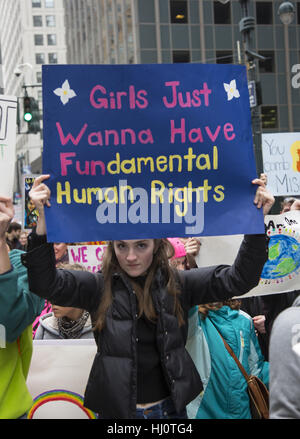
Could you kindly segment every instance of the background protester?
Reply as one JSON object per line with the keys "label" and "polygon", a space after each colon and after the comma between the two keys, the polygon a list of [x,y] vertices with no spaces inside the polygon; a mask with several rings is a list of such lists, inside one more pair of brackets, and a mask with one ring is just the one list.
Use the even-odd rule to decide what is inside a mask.
{"label": "background protester", "polygon": [[[190,310],[188,339],[186,346],[198,370],[204,389],[187,407],[189,418],[208,419],[250,419],[251,415],[247,390],[247,384],[235,362],[226,349],[219,333],[220,332],[242,363],[248,373],[256,375],[267,385],[269,380],[269,365],[265,361],[260,349],[251,317],[240,310],[241,300],[230,300],[225,302],[201,305]],[[180,270],[188,269],[186,263],[186,249],[179,238],[168,238],[174,249],[174,254],[170,261],[171,265]]]}
{"label": "background protester", "polygon": [[21,256],[23,252],[17,249],[10,251],[6,243],[5,233],[14,214],[13,204],[11,198],[0,197],[0,329],[0,419],[13,419],[25,417],[33,402],[26,385],[26,380],[31,360],[32,350],[32,330],[31,323],[43,308],[44,300],[30,292],[28,286],[27,271],[21,262]]}
{"label": "background protester", "polygon": [[235,361],[226,349],[220,334],[226,341],[236,355],[248,374],[258,376],[268,387],[269,381],[269,363],[265,361],[260,349],[251,317],[239,309],[240,305],[240,300],[230,300],[226,301],[202,305],[190,311],[189,324],[189,333],[186,347],[192,358],[200,375],[204,388],[202,392],[187,407],[189,418],[206,419],[251,419],[249,400],[247,383]]}
{"label": "background protester", "polygon": [[6,235],[6,241],[10,249],[11,250],[16,249],[20,249],[21,245],[19,241],[19,239],[21,231],[21,226],[19,223],[15,222],[11,222],[8,227]]}
{"label": "background protester", "polygon": [[300,388],[299,384],[300,376],[300,297],[297,297],[292,306],[286,309],[279,314],[274,322],[270,340],[270,419],[300,419]]}
{"label": "background protester", "polygon": [[168,238],[168,240],[171,244],[174,250],[174,254],[170,260],[170,264],[175,268],[179,270],[187,270],[191,268],[197,268],[197,264],[195,258],[199,251],[200,247],[200,240],[197,238]]}
{"label": "background protester", "polygon": [[[61,306],[77,307],[89,311],[96,326],[95,338],[98,348],[85,393],[85,406],[100,414],[100,418],[162,418],[186,418],[186,405],[202,392],[202,384],[193,362],[185,349],[188,310],[197,304],[229,299],[232,295],[245,293],[256,285],[267,256],[267,240],[265,235],[246,235],[233,266],[224,265],[184,271],[172,271],[168,259],[170,242],[162,239],[149,239],[114,241],[109,243],[105,253],[101,273],[56,269],[54,256],[53,245],[46,242],[46,229],[44,205],[50,206],[50,190],[44,182],[49,176],[42,175],[35,180],[30,195],[39,210],[39,219],[36,232],[29,241],[29,252],[21,259],[28,270],[31,289],[36,293]],[[254,202],[266,215],[274,202],[274,198],[269,194],[261,180],[255,179],[252,183],[257,186]]]}
{"label": "background protester", "polygon": [[[291,292],[271,294],[263,296],[251,297],[242,299],[242,309],[252,316],[257,333],[260,346],[264,356],[268,361],[269,357],[269,349],[270,337],[274,320],[283,310],[291,306],[300,293],[299,289]],[[282,206],[281,214],[289,211],[300,210],[300,200],[294,197],[284,199]]]}
{"label": "background protester", "polygon": [[68,245],[65,243],[55,243],[53,244],[56,262],[56,265],[63,263],[69,263],[68,250]]}
{"label": "background protester", "polygon": [[24,251],[28,250],[27,249],[28,239],[28,233],[24,230],[25,231],[21,231],[19,239],[19,241],[21,245],[20,249]]}
{"label": "background protester", "polygon": [[[94,338],[91,319],[89,313],[82,309],[70,307],[64,307],[56,305],[52,303],[52,312],[41,316],[39,324],[40,323],[35,335],[34,339],[79,339]],[[84,271],[86,269],[78,264],[63,264],[59,263],[56,268]]]}
{"label": "background protester", "polygon": [[[66,243],[54,243],[53,245],[56,264],[56,266],[63,263],[67,263],[69,262],[68,251],[68,247]],[[52,312],[52,308],[51,303],[47,300],[45,300],[45,303],[44,308],[41,313],[35,320],[33,323],[32,328],[32,333],[34,339],[36,335],[36,333],[40,324],[40,320],[43,316],[48,314]]]}

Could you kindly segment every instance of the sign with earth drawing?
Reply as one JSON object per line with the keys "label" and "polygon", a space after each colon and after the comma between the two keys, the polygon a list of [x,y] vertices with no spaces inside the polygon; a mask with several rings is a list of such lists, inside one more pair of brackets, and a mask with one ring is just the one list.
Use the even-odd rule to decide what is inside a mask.
{"label": "sign with earth drawing", "polygon": [[[300,281],[300,211],[290,211],[283,214],[277,215],[267,215],[265,218],[266,234],[270,238],[269,245],[269,252],[268,259],[263,268],[258,286],[253,289],[242,297],[288,292],[299,289]],[[201,237],[201,250],[199,254],[198,266],[204,266],[213,264],[217,264],[221,262],[229,264],[233,263],[243,236],[237,236],[209,237]]]}

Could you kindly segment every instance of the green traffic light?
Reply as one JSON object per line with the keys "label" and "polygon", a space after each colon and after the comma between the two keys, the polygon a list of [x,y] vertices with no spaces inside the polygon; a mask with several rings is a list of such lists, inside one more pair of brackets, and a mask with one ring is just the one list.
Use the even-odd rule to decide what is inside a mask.
{"label": "green traffic light", "polygon": [[26,122],[30,122],[31,121],[33,116],[32,115],[32,114],[28,112],[29,113],[25,113],[24,115],[24,119]]}

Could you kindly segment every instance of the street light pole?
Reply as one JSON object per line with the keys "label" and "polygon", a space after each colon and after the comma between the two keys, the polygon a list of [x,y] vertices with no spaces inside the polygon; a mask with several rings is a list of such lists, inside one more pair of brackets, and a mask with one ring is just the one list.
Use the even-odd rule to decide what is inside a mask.
{"label": "street light pole", "polygon": [[288,29],[288,25],[292,23],[295,13],[295,9],[294,5],[290,2],[284,2],[279,6],[278,13],[280,19],[284,26],[284,34],[285,56],[286,83],[287,98],[288,114],[288,121],[289,131],[292,132],[294,131],[293,119],[292,106],[292,100],[290,78],[290,61],[289,46]]}
{"label": "street light pole", "polygon": [[[266,58],[252,50],[251,45],[251,35],[255,28],[255,18],[250,16],[249,15],[248,8],[249,0],[239,0],[242,11],[242,18],[239,23],[239,30],[243,36],[244,44],[244,52],[246,59],[246,63],[248,67],[248,82],[254,84],[255,88],[255,93],[256,95],[257,73],[256,59],[257,60],[265,61]],[[252,131],[255,157],[256,161],[256,166],[258,177],[263,171],[263,164],[261,140],[261,134],[262,132],[261,123],[260,104],[256,98],[256,103],[251,107],[252,127]]]}
{"label": "street light pole", "polygon": [[[239,0],[242,12],[242,17],[239,23],[239,30],[243,37],[243,47],[244,61],[247,66],[248,80],[248,84],[254,84],[256,89],[257,80],[256,61],[257,60],[265,61],[266,58],[253,51],[251,47],[251,35],[255,27],[255,18],[249,15],[248,8],[249,0]],[[256,166],[258,177],[263,171],[263,165],[261,141],[261,126],[260,103],[259,104],[255,98],[256,102],[251,108],[252,130],[255,158],[256,162]],[[224,4],[230,0],[218,0]]]}

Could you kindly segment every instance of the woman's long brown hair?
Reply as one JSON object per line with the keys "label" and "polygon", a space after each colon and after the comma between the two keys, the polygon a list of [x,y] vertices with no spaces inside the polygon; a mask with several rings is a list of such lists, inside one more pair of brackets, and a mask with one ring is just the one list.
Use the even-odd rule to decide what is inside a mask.
{"label": "woman's long brown hair", "polygon": [[113,245],[113,241],[110,241],[104,255],[102,267],[102,272],[104,279],[104,289],[98,310],[98,314],[94,329],[101,331],[105,325],[106,314],[113,301],[112,288],[112,275],[116,272],[124,274],[132,286],[136,294],[138,303],[138,318],[143,314],[151,321],[155,321],[157,317],[151,294],[151,289],[154,278],[158,268],[161,268],[163,275],[167,282],[166,286],[168,293],[174,296],[174,313],[178,320],[179,326],[184,325],[183,312],[178,296],[180,289],[175,277],[174,271],[169,264],[169,258],[173,256],[174,250],[170,243],[165,239],[154,239],[154,253],[153,260],[147,272],[144,287],[143,289],[134,279],[129,277],[121,268],[116,257]]}

